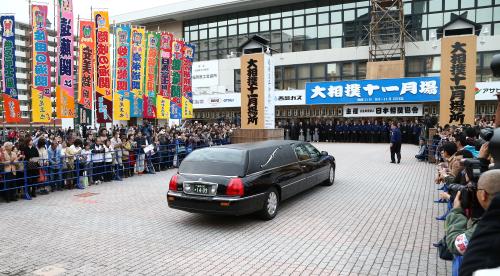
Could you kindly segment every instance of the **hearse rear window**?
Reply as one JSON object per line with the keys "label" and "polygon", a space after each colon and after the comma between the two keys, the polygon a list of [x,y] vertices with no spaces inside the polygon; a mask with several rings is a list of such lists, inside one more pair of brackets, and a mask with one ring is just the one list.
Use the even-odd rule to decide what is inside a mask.
{"label": "hearse rear window", "polygon": [[227,148],[205,148],[203,149],[195,150],[186,157],[182,162],[179,168],[180,173],[206,174],[217,175],[238,176],[242,176],[244,173],[246,165],[246,152],[242,150]]}

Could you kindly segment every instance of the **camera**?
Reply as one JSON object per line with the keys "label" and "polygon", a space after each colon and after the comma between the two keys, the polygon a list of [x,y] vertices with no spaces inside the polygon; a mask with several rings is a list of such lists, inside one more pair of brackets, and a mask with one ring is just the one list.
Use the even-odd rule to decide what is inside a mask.
{"label": "camera", "polygon": [[494,129],[492,128],[485,128],[480,131],[480,138],[485,141],[488,142],[490,141],[493,136],[494,132]]}
{"label": "camera", "polygon": [[465,167],[465,172],[468,176],[469,180],[468,184],[460,187],[460,198],[461,208],[467,212],[469,217],[477,218],[481,216],[484,212],[484,210],[481,206],[476,196],[477,186],[478,181],[481,174],[481,164],[479,160],[471,159],[464,159],[463,163]]}

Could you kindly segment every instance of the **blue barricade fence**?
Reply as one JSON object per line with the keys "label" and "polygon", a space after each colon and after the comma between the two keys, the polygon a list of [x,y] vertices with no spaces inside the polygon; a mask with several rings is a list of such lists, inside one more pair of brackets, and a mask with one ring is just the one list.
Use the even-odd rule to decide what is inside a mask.
{"label": "blue barricade fence", "polygon": [[190,144],[180,143],[164,145],[151,145],[145,148],[135,148],[130,150],[122,149],[100,153],[79,154],[68,156],[54,156],[50,159],[27,160],[7,163],[3,162],[0,166],[0,195],[7,197],[21,192],[25,199],[31,199],[30,193],[39,188],[46,189],[50,187],[52,191],[64,188],[73,188],[84,189],[86,185],[100,181],[110,181],[132,176],[137,173],[161,171],[169,168],[178,167],[184,158],[195,149],[230,143],[228,139],[221,140],[213,140],[208,143],[196,144]]}

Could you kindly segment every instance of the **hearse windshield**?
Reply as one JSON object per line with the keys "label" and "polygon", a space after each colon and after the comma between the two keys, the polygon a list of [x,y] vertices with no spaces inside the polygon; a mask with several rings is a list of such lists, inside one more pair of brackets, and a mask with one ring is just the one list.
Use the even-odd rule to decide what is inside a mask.
{"label": "hearse windshield", "polygon": [[180,173],[204,174],[213,175],[238,176],[243,176],[246,168],[246,161],[245,163],[246,152],[238,149],[212,147],[214,148],[208,148],[196,150],[189,154],[182,162],[179,168]]}

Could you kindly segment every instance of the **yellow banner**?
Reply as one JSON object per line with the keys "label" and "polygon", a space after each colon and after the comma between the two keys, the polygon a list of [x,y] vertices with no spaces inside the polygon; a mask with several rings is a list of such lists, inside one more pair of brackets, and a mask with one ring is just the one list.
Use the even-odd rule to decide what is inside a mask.
{"label": "yellow banner", "polygon": [[170,109],[170,100],[166,97],[159,95],[157,95],[156,99],[157,119],[169,119],[170,117],[169,111]]}
{"label": "yellow banner", "polygon": [[129,99],[125,100],[125,98],[129,97],[129,93],[128,92],[124,94],[114,93],[113,94],[113,119],[116,120],[130,120],[130,103]]}
{"label": "yellow banner", "polygon": [[51,102],[51,74],[50,76],[51,68],[48,49],[47,20],[47,13],[48,9],[46,5],[35,5],[37,4],[31,6],[31,13],[33,33],[32,34],[32,68],[34,68],[32,76],[32,87],[31,91],[32,99],[32,121],[44,123],[51,121],[51,115],[52,111]]}
{"label": "yellow banner", "polygon": [[52,108],[50,98],[43,95],[43,93],[35,88],[32,88],[32,92],[31,96],[32,102],[32,107],[33,105],[32,112],[33,122],[50,122],[51,120],[51,112]]}

